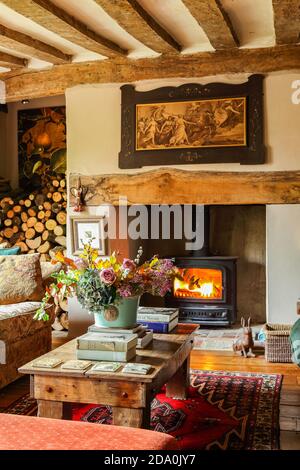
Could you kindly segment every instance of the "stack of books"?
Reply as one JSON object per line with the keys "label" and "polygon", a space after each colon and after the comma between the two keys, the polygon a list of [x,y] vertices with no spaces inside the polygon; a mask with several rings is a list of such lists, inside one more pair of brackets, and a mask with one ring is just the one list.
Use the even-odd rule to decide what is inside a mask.
{"label": "stack of books", "polygon": [[137,334],[124,334],[117,332],[97,332],[89,331],[89,332],[77,338],[77,359],[85,360],[123,362],[127,362],[136,356]]}
{"label": "stack of books", "polygon": [[176,327],[178,323],[179,309],[175,308],[146,307],[139,307],[138,312],[137,319],[138,323],[151,330],[156,333],[168,333],[172,331]]}
{"label": "stack of books", "polygon": [[153,337],[153,331],[142,325],[137,324],[136,326],[130,329],[114,328],[105,328],[99,327],[95,325],[91,325],[88,329],[88,333],[89,332],[104,334],[115,334],[115,333],[123,335],[133,334],[137,336],[137,340],[136,349],[143,349],[152,341]]}

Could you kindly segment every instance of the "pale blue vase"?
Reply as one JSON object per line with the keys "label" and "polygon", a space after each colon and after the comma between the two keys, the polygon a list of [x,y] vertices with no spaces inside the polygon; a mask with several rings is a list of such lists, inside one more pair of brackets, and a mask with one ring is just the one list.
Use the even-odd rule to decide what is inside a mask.
{"label": "pale blue vase", "polygon": [[[111,316],[108,312],[102,309],[98,312],[94,313],[95,323],[96,326],[106,328],[131,328],[135,326],[137,322],[137,312],[140,299],[140,296],[124,298],[113,307]],[[110,319],[109,317],[113,317],[115,319]],[[113,310],[117,308],[117,311]]]}

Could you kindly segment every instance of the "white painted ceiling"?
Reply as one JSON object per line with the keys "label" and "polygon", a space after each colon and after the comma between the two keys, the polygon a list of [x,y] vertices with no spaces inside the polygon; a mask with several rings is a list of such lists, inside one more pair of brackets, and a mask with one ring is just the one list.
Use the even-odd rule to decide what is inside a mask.
{"label": "white painted ceiling", "polygon": [[[272,0],[220,0],[222,5],[229,16],[240,40],[241,47],[246,48],[271,46],[275,44],[275,36],[273,20]],[[183,48],[183,54],[214,50],[202,28],[184,5],[181,0],[138,0],[142,7],[153,16],[158,23],[168,31]],[[129,51],[129,58],[134,59],[159,55],[141,43],[128,33],[97,4],[92,0],[52,0],[53,3],[84,23],[91,29],[113,41],[123,48]],[[72,55],[74,62],[98,60],[106,59],[105,57],[90,51],[65,39],[17,13],[3,4],[0,0],[0,22],[7,27],[14,29],[31,36],[55,47],[68,54]],[[30,68],[43,68],[53,66],[47,62],[28,57]],[[26,57],[23,53],[0,46],[0,50],[21,57]],[[5,70],[0,68],[0,72]]]}

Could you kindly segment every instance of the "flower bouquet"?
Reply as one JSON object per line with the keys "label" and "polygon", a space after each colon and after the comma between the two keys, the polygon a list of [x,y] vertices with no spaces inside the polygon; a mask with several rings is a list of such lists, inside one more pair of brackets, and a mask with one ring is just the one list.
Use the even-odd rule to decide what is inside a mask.
{"label": "flower bouquet", "polygon": [[[97,250],[92,247],[92,238],[85,245],[81,256],[73,260],[58,253],[55,262],[61,262],[64,268],[52,275],[55,280],[47,289],[40,307],[36,312],[35,319],[40,320],[48,320],[48,315],[46,311],[46,306],[52,297],[56,305],[66,298],[76,296],[82,307],[95,316],[95,322],[101,326],[120,326],[125,327],[125,323],[129,327],[136,323],[136,316],[140,296],[146,292],[156,296],[164,296],[171,290],[174,277],[178,274],[171,259],[161,259],[156,256],[140,265],[140,259],[142,255],[141,247],[135,260],[127,259],[120,261],[114,252],[109,258],[99,258]],[[125,318],[121,318],[128,315],[127,323]]]}

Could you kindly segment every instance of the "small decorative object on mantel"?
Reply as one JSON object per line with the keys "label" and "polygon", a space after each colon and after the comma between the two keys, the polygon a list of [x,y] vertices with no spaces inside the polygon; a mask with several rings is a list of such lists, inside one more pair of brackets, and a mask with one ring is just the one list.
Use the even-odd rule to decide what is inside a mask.
{"label": "small decorative object on mantel", "polygon": [[235,340],[233,344],[233,348],[234,352],[240,352],[240,354],[244,357],[256,357],[253,353],[254,341],[253,342],[252,330],[250,326],[251,317],[248,318],[247,327],[245,321],[245,320],[242,316],[241,321],[241,325],[243,329],[241,335]]}
{"label": "small decorative object on mantel", "polygon": [[80,177],[78,180],[77,187],[71,187],[70,190],[71,195],[75,198],[75,204],[73,208],[74,212],[80,212],[84,210],[85,200],[86,195],[88,191],[88,187],[82,186]]}
{"label": "small decorative object on mantel", "polygon": [[265,162],[265,150],[263,138],[263,75],[251,75],[247,82],[239,84],[213,83],[204,85],[192,83],[174,87],[164,87],[145,92],[139,92],[131,85],[122,85],[122,120],[121,151],[119,155],[119,168],[138,168],[148,165],[169,165],[200,163],[223,163],[260,164]]}

